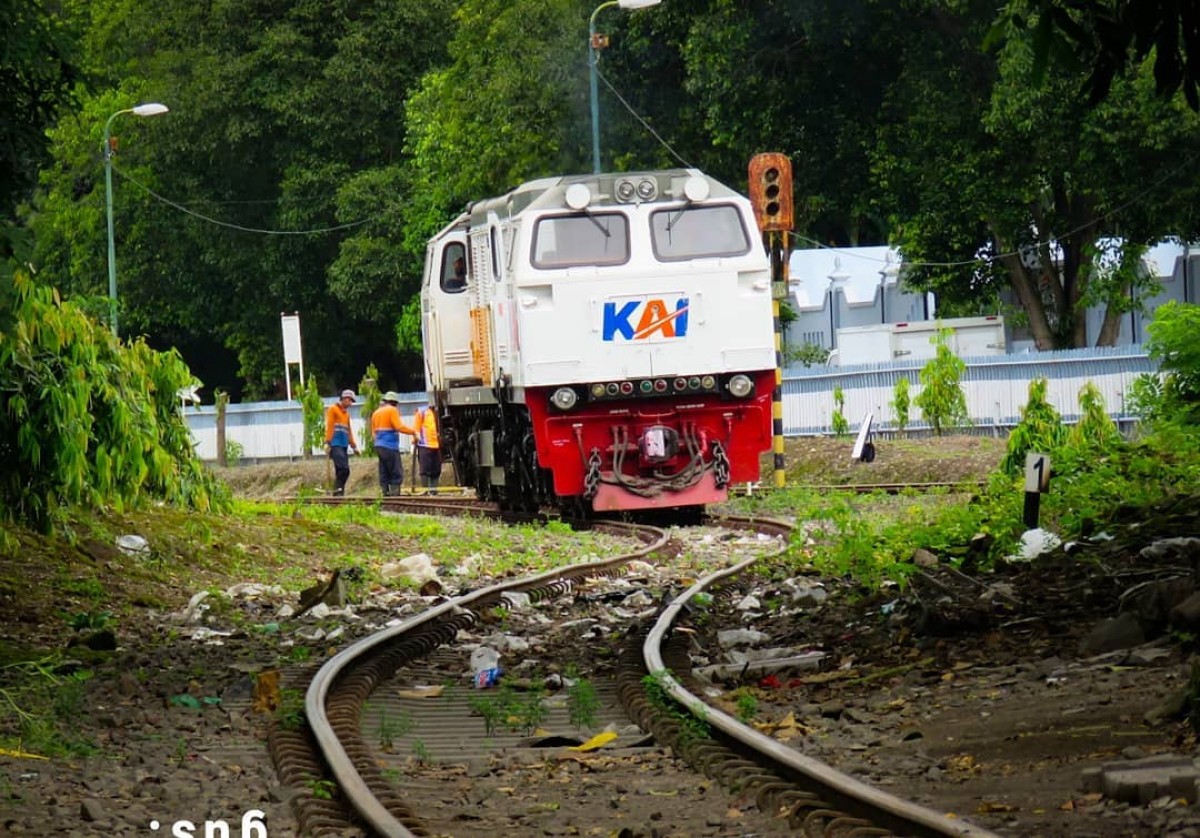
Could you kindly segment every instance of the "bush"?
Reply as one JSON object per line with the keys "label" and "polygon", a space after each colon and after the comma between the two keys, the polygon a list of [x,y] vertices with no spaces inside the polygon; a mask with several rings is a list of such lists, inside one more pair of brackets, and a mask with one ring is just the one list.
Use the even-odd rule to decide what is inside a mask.
{"label": "bush", "polygon": [[0,333],[0,459],[7,467],[0,471],[0,521],[25,524],[49,531],[64,508],[75,503],[92,507],[136,505],[153,498],[203,509],[228,506],[228,491],[203,466],[194,451],[192,437],[180,411],[178,392],[192,383],[193,375],[176,351],[155,352],[142,339],[123,345],[103,325],[89,318],[73,303],[62,301],[55,289],[35,283],[25,272],[14,273],[11,310],[0,313],[13,325]]}
{"label": "bush", "polygon": [[900,377],[894,387],[893,399],[890,404],[894,412],[897,429],[900,434],[904,433],[909,422],[910,400],[909,388],[910,384],[906,377]]}
{"label": "bush", "polygon": [[1087,382],[1081,389],[1078,396],[1081,409],[1081,418],[1068,434],[1067,441],[1070,446],[1083,450],[1100,451],[1105,452],[1110,451],[1122,441],[1118,428],[1106,411],[1102,395],[1098,387],[1092,382]]}
{"label": "bush", "polygon": [[1000,464],[1001,471],[1011,476],[1021,473],[1024,468],[1026,454],[1031,451],[1051,454],[1062,446],[1067,436],[1060,414],[1046,399],[1048,383],[1044,377],[1030,381],[1027,404],[1021,410],[1022,419],[1009,436],[1005,455]]}
{"label": "bush", "polygon": [[302,455],[306,458],[310,458],[314,449],[319,449],[323,446],[325,430],[325,410],[315,378],[310,375],[301,393],[301,399],[304,434],[304,450]]}
{"label": "bush", "polygon": [[846,435],[849,430],[849,424],[844,414],[844,394],[840,386],[835,386],[833,393],[833,397],[835,404],[835,408],[832,415],[831,424],[834,434],[840,437]]}
{"label": "bush", "polygon": [[1158,418],[1192,424],[1200,423],[1200,341],[1195,340],[1200,331],[1200,306],[1171,301],[1155,309],[1154,318],[1147,328],[1149,336],[1146,346],[1149,355],[1160,362],[1161,369],[1166,373],[1157,400],[1150,412]]}
{"label": "bush", "polygon": [[948,344],[952,331],[948,329],[939,329],[931,340],[936,346],[936,355],[920,370],[919,377],[922,389],[914,400],[936,435],[940,436],[946,428],[969,424],[969,419],[965,396],[960,383],[962,376],[966,369],[965,363],[953,353]]}

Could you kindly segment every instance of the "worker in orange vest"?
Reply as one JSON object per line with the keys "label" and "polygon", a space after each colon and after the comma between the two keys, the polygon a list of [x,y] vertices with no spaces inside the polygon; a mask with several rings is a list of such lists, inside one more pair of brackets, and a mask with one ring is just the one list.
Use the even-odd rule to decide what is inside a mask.
{"label": "worker in orange vest", "polygon": [[351,389],[342,390],[339,400],[328,408],[326,416],[325,449],[335,468],[335,485],[332,493],[338,497],[344,494],[344,489],[350,473],[348,448],[358,453],[348,410],[355,400],[355,394]]}
{"label": "worker in orange vest", "polygon": [[417,409],[413,422],[418,464],[418,471],[429,494],[437,494],[442,467],[442,461],[435,412],[428,408]]}
{"label": "worker in orange vest", "polygon": [[399,450],[401,434],[414,434],[413,429],[403,423],[398,408],[400,397],[395,391],[389,391],[382,398],[382,405],[374,411],[370,421],[375,451],[378,458],[380,487],[384,497],[399,495],[403,479],[403,465]]}

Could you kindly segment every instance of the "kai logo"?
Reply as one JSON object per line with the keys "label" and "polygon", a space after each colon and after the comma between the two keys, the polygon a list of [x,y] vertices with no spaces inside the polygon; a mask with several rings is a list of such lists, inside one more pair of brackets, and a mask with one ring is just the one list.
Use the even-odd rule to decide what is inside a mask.
{"label": "kai logo", "polygon": [[613,342],[619,339],[625,341],[647,341],[683,338],[687,335],[689,302],[688,297],[680,297],[672,303],[660,298],[650,298],[638,300],[609,301],[604,304],[602,339],[606,342]]}

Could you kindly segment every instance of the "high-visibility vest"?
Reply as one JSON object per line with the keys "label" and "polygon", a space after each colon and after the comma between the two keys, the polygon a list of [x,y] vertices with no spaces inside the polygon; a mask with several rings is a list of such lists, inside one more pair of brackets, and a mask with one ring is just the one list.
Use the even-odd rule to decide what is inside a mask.
{"label": "high-visibility vest", "polygon": [[416,444],[427,448],[439,448],[440,444],[435,415],[432,411],[425,409],[418,409],[415,414],[413,426],[416,433]]}
{"label": "high-visibility vest", "polygon": [[353,431],[349,414],[339,403],[333,403],[326,411],[326,423],[325,442],[332,447],[356,447]]}
{"label": "high-visibility vest", "polygon": [[412,434],[413,430],[403,423],[399,411],[395,405],[386,403],[374,411],[371,418],[371,428],[373,436],[373,441],[376,448],[398,450],[400,446],[400,433]]}

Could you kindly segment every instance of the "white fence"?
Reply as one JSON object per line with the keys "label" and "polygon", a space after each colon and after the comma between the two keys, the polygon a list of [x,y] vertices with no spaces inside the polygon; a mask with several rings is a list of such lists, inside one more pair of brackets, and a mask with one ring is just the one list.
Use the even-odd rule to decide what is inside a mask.
{"label": "white fence", "polygon": [[[1089,381],[1099,388],[1109,414],[1119,421],[1129,420],[1125,397],[1134,378],[1157,369],[1139,345],[1103,349],[1087,349],[963,359],[968,366],[962,382],[969,414],[975,428],[1007,429],[1016,424],[1028,396],[1029,382],[1038,377],[1048,379],[1047,397],[1068,423],[1079,417],[1078,392]],[[874,415],[876,430],[886,431],[895,427],[892,402],[896,380],[905,376],[910,381],[910,402],[920,390],[919,373],[925,361],[898,361],[890,363],[849,367],[790,368],[783,377],[783,424],[785,437],[831,433],[835,387],[841,387],[845,401],[843,413],[853,428],[870,412]],[[229,405],[226,410],[226,440],[240,445],[244,462],[302,457],[302,412],[299,402],[260,402]],[[215,406],[183,409],[202,460],[217,460]],[[426,406],[426,393],[402,394],[401,411],[407,422],[417,408]],[[356,438],[361,442],[365,435],[366,420],[355,405],[351,410]],[[927,427],[914,403],[910,410],[909,428],[917,430]],[[401,442],[406,451],[411,438],[402,435]]]}
{"label": "white fence", "polygon": [[[275,401],[234,404],[227,405],[225,414],[226,444],[235,443],[240,447],[243,462],[284,459],[300,459],[303,455],[303,413],[299,401]],[[216,406],[183,407],[184,414],[196,444],[197,453],[204,460],[217,460]],[[428,401],[425,393],[402,394],[399,407],[403,418],[408,422],[417,408],[425,407]],[[355,437],[361,446],[367,434],[367,418],[360,415],[362,404],[350,407],[351,420]],[[401,434],[401,450],[408,451],[412,438]],[[326,408],[337,399],[331,398],[325,401]]]}
{"label": "white fence", "polygon": [[[1020,421],[1020,412],[1028,399],[1029,382],[1037,378],[1047,378],[1047,399],[1069,423],[1079,418],[1078,393],[1088,381],[1098,387],[1109,415],[1119,421],[1130,420],[1125,397],[1135,377],[1157,370],[1140,345],[970,358],[964,358],[967,368],[962,380],[969,415],[975,427],[1010,428]],[[849,367],[815,367],[783,376],[783,412],[785,437],[831,433],[835,387],[840,387],[844,397],[843,413],[853,428],[869,413],[874,415],[876,430],[895,429],[895,414],[891,406],[896,381],[903,377],[910,381],[910,429],[928,428],[913,400],[920,390],[919,371],[926,361],[918,360]]]}

